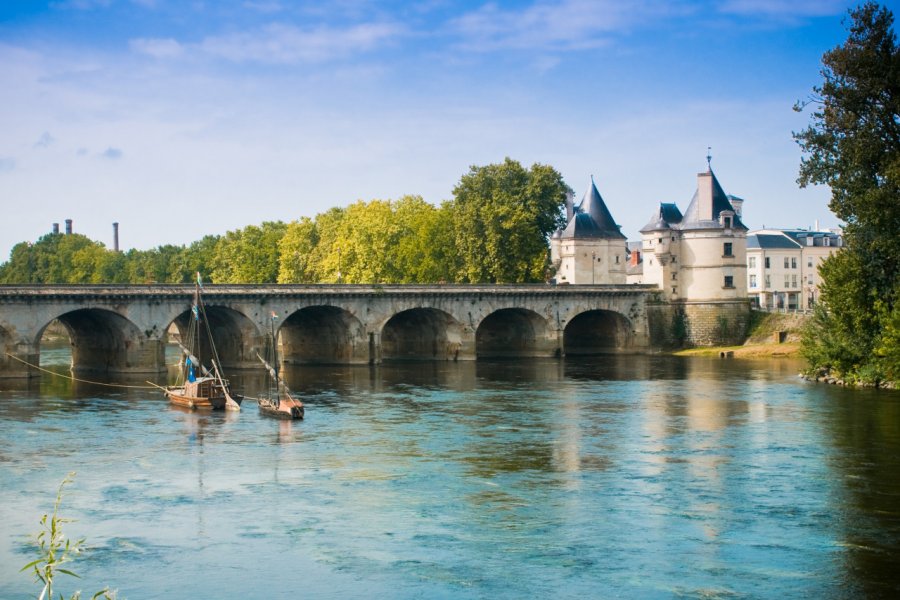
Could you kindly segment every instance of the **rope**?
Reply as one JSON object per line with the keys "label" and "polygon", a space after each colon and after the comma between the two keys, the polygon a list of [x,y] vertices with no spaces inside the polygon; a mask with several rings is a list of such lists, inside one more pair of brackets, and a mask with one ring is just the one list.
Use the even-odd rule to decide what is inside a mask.
{"label": "rope", "polygon": [[7,356],[24,364],[27,366],[42,372],[73,381],[95,385],[111,387],[135,389],[152,389],[161,387],[156,385],[146,386],[116,384],[86,380],[65,375],[52,371],[30,363],[20,358],[6,352],[6,356]]}

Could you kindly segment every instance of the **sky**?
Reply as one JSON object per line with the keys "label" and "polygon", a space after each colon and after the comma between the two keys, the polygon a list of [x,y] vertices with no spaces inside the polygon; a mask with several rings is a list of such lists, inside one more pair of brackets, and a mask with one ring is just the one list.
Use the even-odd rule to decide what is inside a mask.
{"label": "sky", "polygon": [[394,199],[413,193],[436,205],[452,197],[454,186],[471,167],[512,160],[552,165],[581,199],[592,179],[627,238],[634,241],[660,202],[674,202],[684,211],[710,155],[712,168],[727,193],[744,198],[744,221],[750,228],[838,226],[828,207],[828,187],[799,188],[796,182],[802,152],[791,135],[810,124],[811,113],[792,110],[821,83],[821,54],[846,40],[849,3],[836,0],[532,0],[528,1],[196,0],[1,0],[0,5],[0,263],[16,243],[35,240],[72,218],[74,230],[113,247],[112,222],[119,222],[121,249],[179,245],[265,221],[288,222],[361,200]]}

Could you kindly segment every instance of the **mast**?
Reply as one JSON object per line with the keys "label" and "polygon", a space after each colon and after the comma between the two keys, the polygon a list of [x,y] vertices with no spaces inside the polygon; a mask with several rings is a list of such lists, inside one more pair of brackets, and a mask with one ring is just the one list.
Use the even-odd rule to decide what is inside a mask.
{"label": "mast", "polygon": [[279,361],[277,351],[277,339],[275,329],[275,320],[277,319],[277,315],[272,311],[270,324],[271,328],[272,343],[273,357],[273,367],[275,383],[276,406],[280,406],[281,400],[280,393],[279,370]]}

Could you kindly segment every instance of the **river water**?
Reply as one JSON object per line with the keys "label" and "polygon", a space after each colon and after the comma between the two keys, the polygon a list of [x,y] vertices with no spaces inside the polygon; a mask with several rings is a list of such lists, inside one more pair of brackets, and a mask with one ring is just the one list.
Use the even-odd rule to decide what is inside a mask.
{"label": "river water", "polygon": [[[58,484],[70,470],[78,474],[65,491],[61,515],[76,519],[65,531],[88,540],[89,550],[70,565],[83,579],[60,576],[58,590],[92,592],[108,584],[126,598],[666,598],[897,597],[900,586],[900,393],[850,390],[799,381],[794,362],[629,356],[564,360],[292,368],[287,379],[307,403],[306,421],[286,424],[260,417],[249,400],[239,414],[193,413],[171,407],[160,393],[139,389],[108,388],[46,376],[39,381],[0,384],[0,598],[33,598],[39,588],[19,569],[35,555],[28,536],[39,530],[40,515],[51,510]],[[263,382],[256,375],[231,378],[251,396]],[[42,357],[43,365],[68,358],[51,352]]]}

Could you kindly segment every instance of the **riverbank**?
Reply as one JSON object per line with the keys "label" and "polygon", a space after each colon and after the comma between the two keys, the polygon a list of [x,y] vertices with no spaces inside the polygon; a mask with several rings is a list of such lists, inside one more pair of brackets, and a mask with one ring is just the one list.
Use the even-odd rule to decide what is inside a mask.
{"label": "riverbank", "polygon": [[801,331],[806,319],[805,315],[793,313],[775,313],[759,311],[752,311],[747,337],[744,344],[735,346],[692,348],[673,352],[677,356],[722,356],[724,352],[728,357],[741,358],[799,358]]}
{"label": "riverbank", "polygon": [[771,358],[775,359],[784,358],[799,358],[800,342],[786,342],[784,343],[760,343],[735,346],[694,348],[680,350],[672,353],[677,356],[721,356],[724,351],[729,357],[738,358]]}

